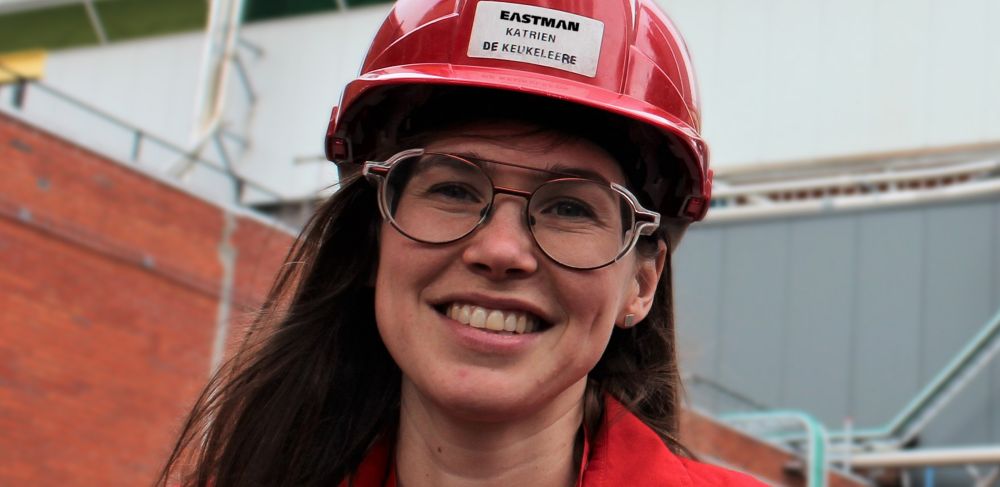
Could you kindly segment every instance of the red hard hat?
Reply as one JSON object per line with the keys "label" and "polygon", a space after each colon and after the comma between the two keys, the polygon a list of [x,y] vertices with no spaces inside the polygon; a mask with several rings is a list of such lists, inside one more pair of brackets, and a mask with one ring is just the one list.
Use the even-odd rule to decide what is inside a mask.
{"label": "red hard hat", "polygon": [[[393,109],[380,105],[386,97],[382,88],[404,86],[465,87],[492,89],[558,99],[610,113],[655,129],[667,142],[666,156],[650,162],[660,174],[680,174],[686,181],[682,189],[672,189],[669,217],[679,221],[681,233],[688,222],[704,218],[712,189],[707,147],[700,136],[700,110],[691,62],[682,39],[672,23],[652,0],[519,0],[515,2],[475,0],[398,0],[372,43],[358,78],[347,85],[339,109],[335,108],[328,128],[326,148],[328,158],[344,166],[363,143],[374,144],[367,133],[380,128],[364,126],[365,112]],[[657,200],[661,212],[667,209]]]}

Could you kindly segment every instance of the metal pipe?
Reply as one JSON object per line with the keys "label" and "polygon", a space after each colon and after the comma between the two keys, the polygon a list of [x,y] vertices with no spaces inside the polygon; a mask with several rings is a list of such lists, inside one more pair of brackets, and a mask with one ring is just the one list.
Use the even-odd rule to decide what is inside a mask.
{"label": "metal pipe", "polygon": [[91,24],[98,38],[100,44],[108,44],[108,39],[107,34],[93,1],[94,0],[83,0],[84,6]]}
{"label": "metal pipe", "polygon": [[[968,366],[974,372],[982,369],[1000,350],[1000,309],[988,322],[944,368],[884,427],[863,433],[855,432],[853,438],[899,435],[896,441],[902,443],[913,437],[929,422],[932,412],[940,411],[958,390],[950,390],[949,386],[962,387],[972,378],[967,374],[961,374]],[[843,433],[836,433],[832,436],[838,437]]]}
{"label": "metal pipe", "polygon": [[885,206],[896,206],[945,201],[989,195],[1000,193],[1000,179],[991,179],[917,191],[903,191],[891,193],[880,193],[861,195],[830,197],[822,199],[785,202],[769,206],[740,206],[732,207],[718,206],[710,208],[705,223],[717,223],[759,218],[782,217],[856,210]]}
{"label": "metal pipe", "polygon": [[224,108],[230,64],[239,35],[239,31],[242,21],[243,0],[212,0],[210,7],[208,23],[206,30],[206,41],[202,59],[195,109],[194,146],[199,147],[206,143],[216,129],[220,122]]}
{"label": "metal pipe", "polygon": [[131,157],[132,162],[137,163],[139,162],[139,158],[141,154],[141,146],[143,138],[143,132],[140,130],[134,130],[134,136]]}
{"label": "metal pipe", "polygon": [[907,450],[890,452],[856,453],[850,458],[854,468],[895,467],[902,468],[912,467],[951,466],[957,466],[975,464],[1000,464],[1000,446],[991,445],[987,446]]}
{"label": "metal pipe", "polygon": [[802,191],[834,187],[842,187],[866,184],[872,184],[941,178],[945,177],[987,172],[1000,168],[1000,160],[985,160],[928,169],[917,169],[865,174],[846,174],[837,176],[747,185],[731,185],[713,188],[713,198],[722,198],[755,195],[767,193]]}
{"label": "metal pipe", "polygon": [[827,454],[829,443],[827,431],[821,423],[809,414],[804,412],[791,410],[775,410],[771,411],[727,414],[720,417],[724,422],[731,424],[752,424],[756,423],[765,425],[784,424],[792,423],[801,426],[806,431],[807,439],[807,464],[806,473],[807,487],[826,487],[828,483],[829,465]]}
{"label": "metal pipe", "polygon": [[715,172],[716,179],[738,178],[761,173],[783,173],[799,170],[817,171],[842,170],[842,168],[891,161],[904,161],[921,160],[930,162],[952,159],[959,154],[978,154],[983,155],[1000,151],[1000,140],[973,143],[862,153],[845,155],[823,156],[762,163],[737,163],[720,167]]}
{"label": "metal pipe", "polygon": [[[915,437],[948,403],[960,390],[1000,352],[1000,309],[980,330],[892,420],[880,427],[857,430],[850,428],[845,431],[831,432],[829,438],[841,441],[831,451],[837,452],[838,461],[850,461],[851,465],[858,466],[855,456],[851,454],[852,448],[856,455],[873,455],[871,447],[888,453],[897,450],[908,440]],[[805,440],[802,435],[780,435],[780,441],[792,442]],[[856,442],[868,442],[864,450]]]}

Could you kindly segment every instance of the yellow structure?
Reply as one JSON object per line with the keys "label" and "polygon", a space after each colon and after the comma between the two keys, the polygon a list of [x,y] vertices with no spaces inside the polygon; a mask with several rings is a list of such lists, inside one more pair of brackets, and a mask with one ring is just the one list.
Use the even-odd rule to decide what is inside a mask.
{"label": "yellow structure", "polygon": [[47,51],[38,49],[10,53],[0,54],[0,84],[9,83],[14,81],[19,78],[36,80],[41,79],[44,75],[45,62],[47,57]]}

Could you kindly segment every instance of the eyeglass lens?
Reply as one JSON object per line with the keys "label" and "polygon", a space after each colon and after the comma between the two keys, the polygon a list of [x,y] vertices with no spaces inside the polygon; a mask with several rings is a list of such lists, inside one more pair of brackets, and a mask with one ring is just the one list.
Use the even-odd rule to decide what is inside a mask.
{"label": "eyeglass lens", "polygon": [[[393,224],[399,231],[413,239],[427,243],[446,243],[460,239],[473,231],[487,219],[494,195],[494,185],[482,168],[475,164],[455,156],[427,153],[397,161],[387,175],[383,192],[384,203]],[[552,180],[537,187],[530,197],[527,208],[527,221],[532,235],[541,250],[554,260],[566,266],[583,269],[597,267],[613,262],[631,241],[634,219],[634,214],[626,199],[608,185],[584,179],[569,178]]]}

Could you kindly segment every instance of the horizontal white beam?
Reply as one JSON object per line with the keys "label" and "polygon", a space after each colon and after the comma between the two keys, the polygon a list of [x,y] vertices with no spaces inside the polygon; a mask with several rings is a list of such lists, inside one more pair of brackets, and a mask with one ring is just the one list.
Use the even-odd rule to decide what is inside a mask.
{"label": "horizontal white beam", "polygon": [[816,214],[856,210],[879,207],[898,206],[959,200],[995,195],[1000,195],[1000,178],[927,189],[915,190],[902,190],[891,192],[859,195],[831,196],[825,198],[782,202],[767,206],[748,205],[744,206],[719,206],[710,208],[705,222],[714,223],[761,218]]}
{"label": "horizontal white beam", "polygon": [[847,174],[829,177],[775,182],[769,183],[746,185],[730,185],[713,190],[713,197],[718,198],[771,193],[791,192],[830,188],[838,188],[858,185],[899,182],[941,178],[988,172],[1000,168],[1000,160],[987,160],[932,168],[891,170],[864,174]]}
{"label": "horizontal white beam", "polygon": [[[1000,446],[990,445],[987,446],[905,450],[899,451],[857,454],[850,456],[849,461],[852,468],[897,467],[955,466],[978,464],[1000,464]],[[848,458],[830,459],[834,462],[842,462]]]}

